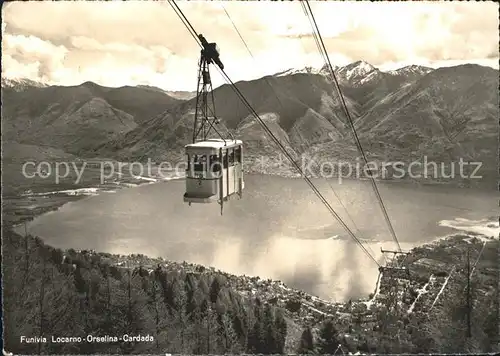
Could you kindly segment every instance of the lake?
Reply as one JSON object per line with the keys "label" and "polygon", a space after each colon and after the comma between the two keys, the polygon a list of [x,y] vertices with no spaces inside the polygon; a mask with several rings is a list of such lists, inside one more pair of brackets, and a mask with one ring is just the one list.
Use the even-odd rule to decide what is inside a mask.
{"label": "lake", "polygon": [[[377,266],[349,236],[302,179],[291,179],[274,176],[250,175],[246,177],[243,199],[236,198],[225,204],[223,217],[217,204],[194,204],[190,206],[182,201],[185,180],[173,180],[105,193],[64,205],[59,211],[48,213],[35,219],[29,226],[30,233],[41,237],[50,245],[61,248],[90,249],[105,252],[121,254],[137,253],[174,260],[209,265],[234,274],[258,275],[263,278],[279,279],[291,286],[328,299],[341,300],[367,295],[374,290],[378,271]],[[498,216],[498,193],[441,186],[418,187],[399,183],[378,183],[380,192],[403,250],[431,241],[461,229],[468,231],[480,229],[488,234],[498,234],[498,224],[493,228],[481,219]],[[343,181],[341,185],[335,180],[327,181],[319,179],[314,182],[333,207],[357,236],[367,241],[365,245],[380,263],[384,262],[379,248],[396,249],[369,181]]]}

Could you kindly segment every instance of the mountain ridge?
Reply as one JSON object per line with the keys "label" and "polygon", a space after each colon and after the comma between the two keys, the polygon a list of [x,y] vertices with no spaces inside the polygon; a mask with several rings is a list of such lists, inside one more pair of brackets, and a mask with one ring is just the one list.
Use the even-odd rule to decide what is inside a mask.
{"label": "mountain ridge", "polygon": [[[449,161],[458,158],[460,149],[464,148],[463,158],[474,157],[484,160],[491,175],[494,166],[493,137],[488,131],[495,132],[496,99],[492,88],[498,86],[498,70],[475,65],[462,65],[433,70],[412,66],[405,67],[394,75],[377,79],[372,82],[352,85],[341,84],[344,96],[368,157],[384,159],[402,159],[406,162],[425,154],[439,160]],[[320,150],[328,152],[320,159],[331,160],[336,158],[335,152],[356,150],[338,98],[325,76],[312,73],[294,73],[246,82],[237,82],[237,86],[259,114],[276,114],[280,122],[273,132],[283,137],[286,144],[291,144],[296,153],[314,156],[313,152]],[[183,145],[188,142],[194,116],[193,99],[177,106],[175,112],[164,113],[146,123],[149,128],[142,127],[127,134],[121,153],[128,159],[157,152],[168,152],[174,149],[181,150]],[[223,86],[214,90],[217,111],[223,124],[234,133],[238,132],[238,126],[250,113],[239,103],[229,87]],[[447,120],[438,117],[457,111],[456,93],[471,103],[468,111],[476,117],[466,121],[457,119]],[[474,135],[468,138],[463,134],[443,143],[437,137],[447,137],[449,128],[455,125],[464,126],[463,130]],[[249,157],[269,154],[268,149],[260,150],[252,146]],[[168,133],[170,139],[162,141],[160,132]],[[456,153],[449,157],[447,146],[453,147]],[[420,121],[411,119],[417,112],[422,114]],[[275,147],[269,138],[262,146]],[[171,131],[173,127],[184,132],[184,136]],[[430,90],[433,96],[422,97]],[[480,150],[474,148],[475,142],[480,144]],[[378,70],[369,68],[368,75]],[[450,134],[458,134],[457,129]],[[131,151],[126,146],[135,148]],[[184,140],[176,140],[182,136]]]}
{"label": "mountain ridge", "polygon": [[[54,334],[70,331],[84,336],[99,326],[116,334],[156,332],[157,344],[78,344],[79,352],[143,353],[171,348],[179,353],[215,353],[215,344],[226,345],[217,352],[284,353],[278,347],[271,351],[250,336],[252,332],[270,338],[287,353],[297,353],[301,333],[310,328],[316,346],[309,351],[332,355],[340,343],[343,351],[373,353],[446,352],[450,353],[494,351],[496,321],[491,311],[495,304],[495,279],[498,275],[498,239],[477,234],[457,235],[412,250],[407,261],[411,268],[410,281],[383,273],[375,292],[367,299],[340,303],[330,302],[288,287],[282,283],[255,277],[235,276],[206,267],[166,261],[170,269],[168,276],[154,270],[161,261],[143,256],[123,256],[87,251],[61,251],[45,244],[39,239],[3,230],[2,246],[9,248],[4,276],[9,286],[5,321],[9,326],[9,351],[34,353],[37,344],[20,345],[18,335],[28,335],[41,320],[46,332]],[[370,158],[411,160],[424,154],[436,160],[453,162],[458,156],[485,161],[496,171],[496,131],[498,112],[498,71],[464,65],[424,73],[408,69],[393,81],[375,74],[363,82],[374,70],[367,68],[350,77],[353,85],[343,87],[362,142]],[[121,87],[117,96],[109,96],[108,88],[88,82],[71,88],[31,87],[7,94],[16,100],[6,106],[8,131],[2,134],[2,144],[22,162],[44,143],[44,151],[34,158],[75,159],[74,155],[65,155],[77,145],[82,154],[103,157],[107,154],[132,159],[161,158],[190,140],[193,116],[193,101],[171,102],[166,110],[159,110],[149,118],[136,118],[144,105],[156,102],[147,88]],[[355,148],[336,96],[327,78],[320,74],[296,73],[291,75],[236,83],[272,130],[295,156],[305,155],[320,160],[356,158]],[[264,134],[257,121],[236,100],[229,87],[217,88],[216,108],[221,111],[222,126],[244,139],[249,159],[263,155],[275,157],[279,152]],[[466,324],[463,320],[464,260],[468,249],[479,262],[474,277],[475,308],[472,339],[464,340]],[[203,313],[202,322],[188,321],[184,309],[206,306],[211,294],[215,296],[214,308],[218,317],[226,315],[224,336],[207,333],[206,328],[224,324]],[[322,350],[322,333],[330,320],[335,328],[335,348]],[[266,174],[279,171],[273,160],[263,170]],[[74,352],[62,345],[43,346],[55,351]],[[271,309],[284,311],[284,319],[270,317]],[[216,282],[212,290],[213,275],[223,278],[223,289]],[[139,92],[146,99],[138,104],[132,101]],[[46,295],[40,295],[39,280],[44,281]],[[256,329],[243,326],[247,315]],[[228,328],[227,315],[238,316]],[[283,340],[283,319],[286,321],[287,337]],[[191,336],[184,345],[184,329]],[[202,336],[203,345],[191,343]],[[240,350],[227,348],[234,343]],[[59,135],[66,140],[54,140]]]}
{"label": "mountain ridge", "polygon": [[[489,146],[494,140],[487,131],[495,131],[494,117],[498,110],[498,99],[491,92],[498,82],[498,70],[476,65],[462,65],[435,69],[412,65],[385,73],[366,62],[358,61],[343,67],[335,67],[343,95],[368,156],[382,159],[403,158],[407,160],[428,153],[439,159],[452,157],[447,152],[455,151],[455,159],[459,154],[486,160],[492,170],[493,154]],[[154,160],[164,159],[175,152],[179,153],[191,138],[194,115],[195,98],[180,100],[171,97],[163,90],[145,86],[137,87],[105,88],[89,81],[78,86],[66,87],[33,87],[20,92],[8,90],[3,93],[9,104],[4,106],[4,138],[30,145],[51,145],[68,153],[91,157],[108,156],[123,160],[132,160],[148,157]],[[318,70],[308,67],[304,72],[289,72],[236,83],[239,89],[258,113],[276,115],[279,120],[275,130],[297,154],[312,157],[319,150],[326,151],[323,158],[331,160],[340,157],[335,152],[355,152],[351,134],[338,96],[324,67]],[[234,93],[231,87],[226,84],[214,89],[217,115],[221,122],[221,130],[245,135],[246,131],[239,128],[240,123],[251,114]],[[72,121],[84,123],[90,128],[75,149],[71,131]],[[268,137],[258,145],[252,145],[248,157],[271,154],[267,147],[276,147]],[[52,133],[43,128],[60,118],[63,113],[69,132],[65,133],[61,125],[56,139],[51,139]],[[94,113],[101,111],[99,120],[91,119],[88,109],[82,119],[78,107],[90,102]],[[460,112],[469,113],[475,118],[449,119],[444,117]],[[473,135],[468,139],[462,134],[450,140],[446,135],[459,135],[454,125]],[[470,104],[466,112],[456,99],[457,94]],[[104,106],[94,105],[98,101],[91,102],[91,97],[98,97],[108,103]],[[256,126],[251,131],[264,132]],[[420,119],[413,121],[414,115],[420,115]],[[439,142],[438,137],[445,137],[446,141]],[[277,147],[271,155],[278,154]]]}
{"label": "mountain ridge", "polygon": [[[424,75],[436,69],[419,65],[408,65],[392,70],[381,70],[367,62],[362,60],[357,61],[344,66],[340,66],[332,65],[334,72],[341,81],[348,82],[355,76],[364,77],[372,75],[376,73],[384,75],[394,76],[409,75],[407,74]],[[325,65],[319,68],[308,66],[301,68],[290,68],[274,74],[273,76],[277,76],[290,75],[302,73],[313,74],[318,74],[326,76],[330,76],[330,70],[328,65]]]}
{"label": "mountain ridge", "polygon": [[69,153],[84,156],[92,155],[93,150],[98,144],[112,140],[136,127],[149,118],[182,101],[171,97],[164,93],[148,88],[141,88],[126,86],[115,88],[109,88],[88,81],[79,85],[67,86],[45,86],[23,81],[12,81],[2,80],[2,97],[3,101],[2,112],[2,140],[16,141],[20,144],[47,146],[63,150]]}

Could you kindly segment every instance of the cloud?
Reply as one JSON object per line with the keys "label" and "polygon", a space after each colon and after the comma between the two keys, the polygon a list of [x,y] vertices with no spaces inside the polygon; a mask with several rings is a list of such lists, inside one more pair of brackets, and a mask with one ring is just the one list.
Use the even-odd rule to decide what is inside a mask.
{"label": "cloud", "polygon": [[35,36],[13,35],[6,33],[3,35],[2,48],[3,57],[2,62],[3,74],[8,77],[20,75],[24,77],[33,78],[34,76],[37,80],[44,81],[50,81],[52,73],[62,67],[65,57],[69,50],[63,46],[56,46],[49,41],[45,41]]}
{"label": "cloud", "polygon": [[2,54],[2,76],[9,78],[39,78],[39,62],[37,61],[29,64],[25,64],[15,59],[10,55],[6,54]]}
{"label": "cloud", "polygon": [[[339,34],[325,39],[326,46],[331,51],[337,51],[342,53],[352,61],[363,59],[375,65],[382,65],[387,62],[405,62],[420,58],[426,58],[429,64],[435,61],[450,60],[464,60],[482,58],[487,58],[495,48],[498,54],[498,18],[493,10],[497,5],[490,3],[484,3],[479,6],[475,3],[460,4],[426,3],[370,3],[371,8],[353,19],[346,29]],[[493,16],[484,16],[489,12]]]}
{"label": "cloud", "polygon": [[[3,7],[3,76],[25,75],[30,79],[63,84],[89,80],[111,86],[139,84],[159,85],[166,89],[194,90],[199,48],[167,2],[11,2]],[[430,65],[446,60],[455,61],[498,59],[498,9],[496,3],[352,2],[312,2],[311,6],[332,61],[339,66],[361,59],[378,66],[382,66],[412,63]],[[216,41],[221,49],[221,56],[228,74],[234,81],[249,80],[293,67],[322,66],[322,60],[311,32],[311,26],[298,2],[176,2],[194,27],[210,41]],[[213,74],[214,86],[224,83],[218,74]],[[251,56],[233,26],[233,21],[251,52]]]}

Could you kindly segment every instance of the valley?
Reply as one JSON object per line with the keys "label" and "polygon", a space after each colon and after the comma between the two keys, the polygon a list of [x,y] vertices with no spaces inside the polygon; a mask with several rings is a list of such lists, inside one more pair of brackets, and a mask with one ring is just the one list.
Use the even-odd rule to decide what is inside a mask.
{"label": "valley", "polygon": [[[15,335],[32,333],[38,323],[46,334],[70,329],[83,334],[101,329],[119,332],[155,333],[156,342],[148,345],[50,345],[43,352],[142,352],[152,352],[167,349],[180,353],[296,353],[307,329],[319,341],[331,321],[335,326],[334,336],[345,352],[410,353],[493,351],[498,343],[498,263],[500,248],[497,237],[466,230],[412,249],[404,263],[410,275],[391,277],[389,270],[382,272],[371,296],[346,302],[331,301],[294,288],[279,280],[229,273],[211,266],[151,257],[137,253],[128,255],[85,249],[57,248],[28,231],[28,221],[88,196],[109,194],[150,183],[165,184],[170,180],[182,178],[182,172],[170,169],[161,177],[159,163],[175,164],[184,160],[183,147],[191,138],[196,97],[190,92],[170,92],[147,86],[108,88],[89,82],[70,87],[50,86],[23,79],[2,81],[2,196],[3,248],[7,256],[4,273],[11,301],[4,320],[10,327],[5,338],[11,352],[34,353],[38,345],[21,345]],[[497,189],[498,99],[498,70],[471,64],[435,69],[412,65],[386,73],[361,60],[335,70],[362,144],[370,161],[410,163],[425,157],[448,168],[460,159],[481,163],[480,179],[459,177],[385,178],[381,180],[418,186],[429,185],[457,186],[490,193]],[[314,163],[307,174],[316,175],[323,163],[333,162],[355,164],[360,158],[326,69],[307,68],[279,73],[236,85],[295,159]],[[213,90],[221,126],[245,142],[245,172],[250,175],[298,176],[227,84]],[[474,304],[472,337],[465,341],[464,301],[465,257],[468,250],[473,260],[473,282]],[[45,163],[51,173],[27,178],[22,170],[26,162]],[[269,196],[261,195],[256,215],[276,209],[285,216]],[[75,168],[63,177],[54,176],[56,166],[64,162]],[[152,165],[149,173],[131,167],[134,161]],[[277,183],[284,194],[302,195],[299,190]],[[157,210],[173,218],[175,203]],[[489,229],[498,229],[498,222],[488,220]],[[24,223],[24,234],[12,228]],[[47,295],[40,295],[39,283],[43,283]],[[277,228],[270,222],[264,221],[270,231]],[[150,198],[133,202],[146,205]],[[404,261],[394,261],[387,264],[391,267]],[[366,175],[344,179],[367,179]],[[116,173],[119,165],[127,169]],[[121,204],[112,211],[120,213]],[[93,209],[104,209],[104,203]],[[197,336],[202,342],[192,343]],[[321,350],[333,354],[336,350]]]}
{"label": "valley", "polygon": [[[411,66],[385,73],[365,62],[359,61],[335,70],[368,160],[409,164],[414,160],[424,157],[447,166],[461,158],[467,161],[482,162],[482,179],[447,179],[448,183],[491,186],[495,178],[497,131],[496,118],[498,114],[498,70],[471,64],[435,69]],[[3,107],[3,140],[44,150],[51,148],[85,159],[107,157],[120,161],[161,161],[176,162],[182,160],[182,147],[190,141],[194,114],[195,99],[183,94],[184,100],[172,97],[166,92],[146,86],[114,88],[106,88],[89,82],[73,87],[38,87],[22,81],[17,87],[4,81],[3,98],[9,104]],[[325,70],[304,69],[236,83],[251,105],[269,122],[272,131],[295,157],[314,161],[319,165],[325,162],[354,162],[359,157],[337,95],[334,91]],[[228,86],[224,85],[213,90],[222,133],[227,129],[246,143],[246,165],[248,171],[271,172],[291,171],[288,162],[273,168],[280,152]],[[260,157],[268,157],[273,164],[259,168],[255,162]]]}
{"label": "valley", "polygon": [[[335,71],[352,115],[368,160],[376,164],[380,178],[419,184],[448,184],[496,190],[496,158],[498,103],[498,70],[473,65],[434,69],[418,66],[410,66],[384,73],[362,60],[343,67],[336,67]],[[108,88],[89,82],[69,87],[51,86],[22,79],[16,80],[2,79],[2,99],[7,104],[2,107],[2,140],[5,198],[4,207],[11,221],[19,221],[34,213],[23,209],[28,203],[20,195],[26,191],[36,192],[101,187],[98,171],[86,170],[86,178],[77,185],[71,175],[55,185],[53,176],[48,179],[27,179],[22,176],[22,164],[30,161],[51,163],[90,160],[117,162],[167,162],[172,166],[183,161],[183,145],[189,142],[194,116],[194,99],[189,92],[168,92],[148,86]],[[359,164],[359,156],[340,107],[337,94],[333,92],[326,69],[306,68],[302,70],[293,70],[238,84],[241,91],[296,160],[308,167],[307,174],[319,175],[321,165]],[[217,110],[221,125],[245,142],[245,172],[297,177],[296,172],[226,84],[214,91]],[[380,168],[382,163],[398,162],[406,166],[423,158],[440,164],[448,176],[437,174],[422,178],[422,165],[416,170],[420,178],[414,178],[406,171],[395,179]],[[463,179],[451,167],[460,158],[468,162],[480,162],[482,167],[472,180],[472,168]],[[150,177],[139,179],[130,175],[114,179],[114,186],[121,178],[124,185],[145,183]],[[63,198],[44,205],[50,210],[59,207]],[[331,177],[342,176],[345,172],[328,172]],[[363,171],[360,176],[347,178],[367,178]]]}

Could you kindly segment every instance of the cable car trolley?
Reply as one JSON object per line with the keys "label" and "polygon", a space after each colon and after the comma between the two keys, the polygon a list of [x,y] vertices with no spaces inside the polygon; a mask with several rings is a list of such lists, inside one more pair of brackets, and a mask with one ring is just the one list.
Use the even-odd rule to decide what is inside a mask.
{"label": "cable car trolley", "polygon": [[190,144],[185,147],[188,161],[186,176],[186,192],[184,195],[184,201],[190,203],[210,203],[216,201],[221,204],[221,215],[222,213],[223,203],[236,194],[241,198],[244,187],[242,163],[243,152],[242,151],[242,141],[238,140],[220,140],[214,139]]}
{"label": "cable car trolley", "polygon": [[[197,93],[193,135],[192,143],[185,146],[185,152],[187,160],[186,177],[186,189],[183,200],[188,203],[205,203],[218,202],[221,207],[221,216],[223,211],[223,203],[236,194],[241,198],[244,187],[243,174],[243,141],[234,139],[229,132],[230,138],[224,138],[217,129],[216,125],[219,121],[215,114],[215,103],[209,69],[209,64],[215,63],[222,71],[224,67],[219,56],[219,51],[216,43],[209,43],[200,33],[198,37],[203,47],[199,64]],[[215,132],[219,138],[209,138]]]}

